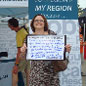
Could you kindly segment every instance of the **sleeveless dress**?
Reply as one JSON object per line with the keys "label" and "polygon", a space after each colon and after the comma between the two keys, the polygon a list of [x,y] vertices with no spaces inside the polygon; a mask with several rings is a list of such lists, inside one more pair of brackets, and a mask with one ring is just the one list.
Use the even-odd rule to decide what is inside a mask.
{"label": "sleeveless dress", "polygon": [[[54,72],[53,65],[52,66],[51,61],[42,60],[38,61],[38,60],[33,61],[35,60],[31,60],[30,74],[29,85],[30,86],[60,86],[59,81],[60,83],[58,73],[56,73]],[[49,35],[55,35],[55,33],[54,32],[49,30]]]}

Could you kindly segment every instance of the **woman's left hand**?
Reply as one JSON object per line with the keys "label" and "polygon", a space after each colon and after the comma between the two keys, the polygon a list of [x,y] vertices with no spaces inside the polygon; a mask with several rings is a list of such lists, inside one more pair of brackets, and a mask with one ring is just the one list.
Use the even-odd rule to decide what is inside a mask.
{"label": "woman's left hand", "polygon": [[68,44],[64,47],[66,48],[66,52],[69,52],[69,54],[71,50],[71,46]]}

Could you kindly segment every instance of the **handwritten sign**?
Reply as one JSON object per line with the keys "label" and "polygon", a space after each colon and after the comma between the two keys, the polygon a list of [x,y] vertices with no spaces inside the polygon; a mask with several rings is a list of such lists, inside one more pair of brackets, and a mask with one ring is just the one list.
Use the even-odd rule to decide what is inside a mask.
{"label": "handwritten sign", "polygon": [[57,35],[51,36],[47,35],[47,36],[40,35],[42,36],[28,36],[27,39],[27,59],[30,60],[63,60],[64,58],[64,50],[65,40],[65,36],[58,37]]}

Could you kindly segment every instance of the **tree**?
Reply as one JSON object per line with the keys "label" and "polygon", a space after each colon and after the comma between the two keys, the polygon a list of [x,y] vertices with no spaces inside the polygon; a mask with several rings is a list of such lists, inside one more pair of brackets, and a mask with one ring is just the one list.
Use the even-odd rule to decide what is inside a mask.
{"label": "tree", "polygon": [[79,17],[83,14],[83,10],[78,3],[78,17]]}

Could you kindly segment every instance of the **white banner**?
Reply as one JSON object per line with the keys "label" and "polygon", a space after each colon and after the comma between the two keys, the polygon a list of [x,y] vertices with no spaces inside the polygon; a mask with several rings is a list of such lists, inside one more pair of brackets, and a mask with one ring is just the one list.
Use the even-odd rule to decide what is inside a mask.
{"label": "white banner", "polygon": [[49,27],[50,29],[55,30],[53,31],[57,33],[57,35],[64,34],[68,35],[67,36],[67,44],[70,44],[71,46],[71,51],[69,57],[69,63],[68,67],[66,71],[60,73],[60,82],[61,86],[77,86],[75,85],[80,86],[82,86],[82,82],[81,71],[81,63],[80,52],[80,48],[79,33],[79,29],[78,20],[50,20],[48,21]]}
{"label": "white banner", "polygon": [[0,0],[0,8],[4,8],[9,7],[7,8],[12,7],[12,8],[15,7],[28,7],[28,0]]}

